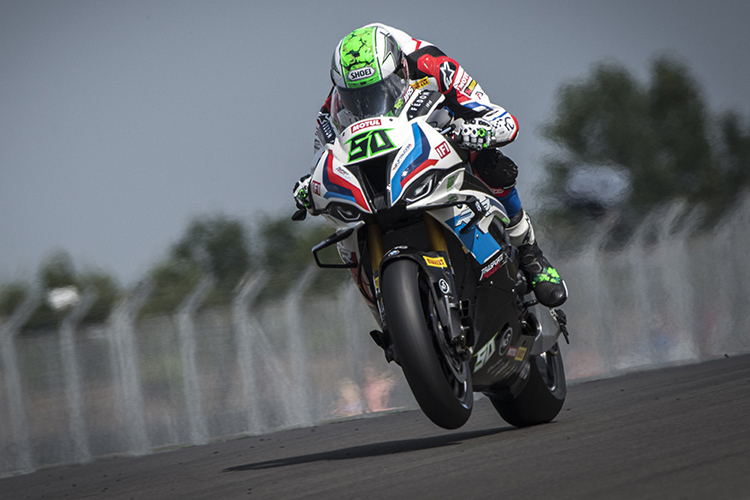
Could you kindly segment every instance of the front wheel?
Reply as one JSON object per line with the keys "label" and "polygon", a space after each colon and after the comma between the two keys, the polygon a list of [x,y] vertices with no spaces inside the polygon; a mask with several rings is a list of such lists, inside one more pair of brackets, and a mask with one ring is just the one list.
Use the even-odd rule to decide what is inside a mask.
{"label": "front wheel", "polygon": [[567,393],[563,362],[559,347],[556,343],[553,348],[548,351],[530,359],[529,379],[527,384],[518,396],[510,401],[502,400],[490,397],[492,404],[506,422],[517,427],[524,427],[548,422],[555,418],[562,408]]}
{"label": "front wheel", "polygon": [[454,429],[463,425],[469,418],[473,404],[472,384],[468,361],[460,357],[449,344],[447,334],[438,318],[436,306],[428,279],[421,274],[418,263],[405,259],[399,259],[388,264],[382,272],[381,289],[389,332],[394,345],[397,357],[411,390],[421,409],[434,424],[447,429]]}

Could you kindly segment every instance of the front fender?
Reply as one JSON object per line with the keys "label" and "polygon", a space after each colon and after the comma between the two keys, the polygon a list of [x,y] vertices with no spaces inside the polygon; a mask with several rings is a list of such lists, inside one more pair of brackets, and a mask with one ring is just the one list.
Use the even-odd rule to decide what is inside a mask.
{"label": "front fender", "polygon": [[[450,338],[455,339],[462,335],[459,310],[459,304],[455,294],[456,290],[447,252],[426,252],[404,247],[396,247],[386,252],[381,262],[379,275],[382,276],[384,269],[390,264],[397,260],[408,259],[417,263],[422,271],[428,278],[431,285],[431,292],[437,305],[438,313],[441,324],[448,329]],[[377,291],[380,296],[380,289],[378,285]],[[382,300],[377,301],[382,304]]]}

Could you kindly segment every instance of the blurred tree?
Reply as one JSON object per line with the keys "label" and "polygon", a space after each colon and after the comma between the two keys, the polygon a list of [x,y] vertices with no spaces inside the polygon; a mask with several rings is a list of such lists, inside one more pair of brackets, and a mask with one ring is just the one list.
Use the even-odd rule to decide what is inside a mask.
{"label": "blurred tree", "polygon": [[66,251],[58,250],[43,261],[37,273],[37,278],[42,294],[42,301],[24,327],[24,331],[46,329],[56,327],[75,302],[55,307],[50,300],[51,294],[54,290],[70,288],[70,298],[77,297],[78,290],[75,269],[70,255]]}
{"label": "blurred tree", "polygon": [[718,196],[732,202],[750,182],[750,125],[744,124],[741,118],[736,113],[730,112],[723,115],[720,120],[720,129],[722,149],[719,155],[719,163],[718,167],[725,181],[718,192]]}
{"label": "blurred tree", "polygon": [[96,300],[82,321],[85,323],[101,323],[106,321],[121,293],[119,286],[113,277],[101,271],[87,271],[77,275],[77,282],[80,289],[84,291],[92,287],[97,293]]}
{"label": "blurred tree", "polygon": [[175,312],[188,293],[196,287],[200,280],[203,273],[202,269],[194,262],[177,261],[168,259],[156,265],[149,273],[149,278],[154,286],[146,304],[138,313],[142,316]]}
{"label": "blurred tree", "polygon": [[625,68],[611,64],[598,64],[584,80],[565,85],[559,90],[557,104],[553,117],[543,130],[544,136],[559,147],[559,154],[546,161],[547,180],[544,189],[548,222],[573,228],[609,213],[615,213],[635,222],[661,202],[680,199],[704,205],[713,217],[719,216],[750,179],[746,169],[750,156],[749,135],[735,115],[726,115],[721,122],[721,134],[714,133],[716,121],[708,114],[698,85],[685,66],[671,59],[659,58],[652,64],[649,84],[644,86],[637,82]]}
{"label": "blurred tree", "polygon": [[[309,219],[304,222],[291,221],[287,215],[276,218],[269,218],[262,221],[259,231],[263,243],[262,254],[264,266],[270,273],[269,281],[261,298],[265,300],[274,299],[288,292],[302,273],[309,267],[315,265],[311,252],[312,247],[333,233],[333,228],[322,221],[311,222]],[[315,290],[320,293],[325,293],[341,284],[349,275],[348,271],[327,269],[315,275]],[[325,251],[325,262],[340,263],[340,258],[333,247]]]}
{"label": "blurred tree", "polygon": [[204,271],[212,275],[217,281],[215,288],[223,293],[231,294],[238,282],[250,268],[250,256],[245,226],[239,221],[220,216],[198,218],[191,222],[185,235],[172,249],[172,257],[179,262],[195,263]]}
{"label": "blurred tree", "polygon": [[70,255],[64,251],[56,251],[43,262],[38,274],[40,284],[43,290],[48,291],[53,289],[76,285],[75,269]]}
{"label": "blurred tree", "polygon": [[29,293],[29,287],[27,284],[19,282],[13,282],[0,286],[0,317],[4,316],[8,317],[12,315],[15,310],[23,301]]}
{"label": "blurred tree", "polygon": [[240,221],[221,215],[197,218],[190,223],[184,235],[171,249],[169,259],[156,266],[150,273],[155,288],[141,314],[173,312],[195,287],[204,275],[210,275],[216,280],[214,287],[207,300],[207,304],[227,304],[231,302],[235,288],[240,280],[251,268],[251,260],[246,229]]}
{"label": "blurred tree", "polygon": [[89,271],[82,273],[77,273],[70,255],[64,251],[57,251],[43,261],[37,274],[39,286],[43,295],[43,301],[34,312],[24,329],[33,330],[55,328],[77,303],[80,296],[88,289],[93,289],[97,295],[96,300],[82,321],[84,323],[100,323],[106,321],[120,293],[119,287],[113,277],[101,271]]}

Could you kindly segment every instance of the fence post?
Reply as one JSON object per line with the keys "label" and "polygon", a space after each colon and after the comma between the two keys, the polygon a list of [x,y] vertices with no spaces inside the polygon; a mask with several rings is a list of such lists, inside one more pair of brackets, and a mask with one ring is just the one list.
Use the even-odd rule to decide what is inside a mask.
{"label": "fence post", "polygon": [[257,357],[255,356],[252,343],[253,337],[250,308],[267,281],[267,274],[263,271],[253,276],[246,276],[241,285],[239,291],[233,300],[232,307],[233,324],[237,346],[237,359],[242,378],[244,399],[246,407],[247,429],[250,434],[259,434],[264,430],[259,405],[260,399],[257,389],[257,382],[255,374]]}
{"label": "fence post", "polygon": [[91,460],[85,416],[85,406],[81,384],[81,378],[76,347],[75,332],[78,326],[95,302],[99,294],[92,288],[88,288],[84,292],[79,302],[62,321],[60,328],[60,350],[63,366],[66,398],[69,412],[71,437],[74,445],[73,458],[76,463],[87,462]]}
{"label": "fence post", "polygon": [[8,446],[11,455],[15,456],[15,470],[22,472],[30,472],[34,470],[27,419],[21,382],[21,376],[17,362],[17,353],[14,339],[39,305],[40,301],[39,296],[31,293],[15,310],[7,322],[0,327],[0,352],[5,373],[8,397],[8,404],[10,415],[10,427],[13,444]]}
{"label": "fence post", "polygon": [[207,296],[214,284],[214,279],[210,276],[205,276],[180,306],[177,314],[180,350],[182,359],[184,387],[188,417],[189,436],[191,444],[205,444],[208,440],[208,432],[202,408],[202,394],[196,360],[196,337],[194,325],[194,316],[197,310]]}
{"label": "fence post", "polygon": [[306,338],[307,330],[301,312],[302,295],[317,270],[311,266],[303,272],[301,276],[285,299],[286,305],[286,314],[288,321],[289,346],[291,379],[294,386],[294,404],[295,425],[310,425],[313,421],[311,407],[308,359],[308,353],[306,347]]}
{"label": "fence post", "polygon": [[118,415],[121,419],[127,435],[126,450],[138,456],[148,453],[151,449],[146,425],[144,400],[139,370],[139,362],[134,323],[138,312],[144,305],[153,288],[152,283],[145,281],[139,285],[129,297],[122,301],[111,314],[109,324],[113,334],[109,335],[111,350],[111,365],[114,369],[117,393]]}

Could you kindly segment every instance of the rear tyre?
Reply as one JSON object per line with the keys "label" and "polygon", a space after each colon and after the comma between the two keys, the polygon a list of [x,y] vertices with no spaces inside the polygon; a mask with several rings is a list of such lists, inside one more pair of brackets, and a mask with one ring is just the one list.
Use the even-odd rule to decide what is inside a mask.
{"label": "rear tyre", "polygon": [[413,394],[423,412],[434,424],[447,429],[454,429],[463,425],[469,418],[473,404],[473,397],[469,362],[460,358],[449,344],[446,332],[438,319],[436,308],[428,280],[421,274],[418,263],[407,259],[400,259],[391,262],[383,271],[381,278],[381,288],[389,332],[395,348],[397,358]]}
{"label": "rear tyre", "polygon": [[525,427],[549,422],[557,416],[563,406],[567,391],[562,357],[559,347],[556,343],[553,348],[546,352],[531,358],[530,365],[529,381],[525,387],[515,399],[508,401],[497,399],[490,397],[492,404],[506,422],[517,427]]}

